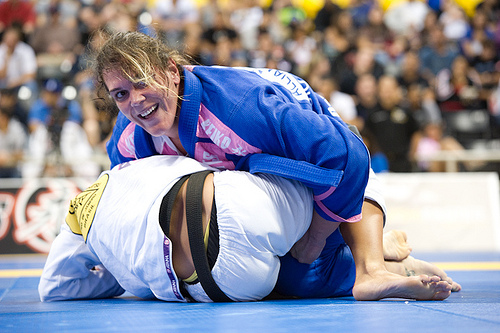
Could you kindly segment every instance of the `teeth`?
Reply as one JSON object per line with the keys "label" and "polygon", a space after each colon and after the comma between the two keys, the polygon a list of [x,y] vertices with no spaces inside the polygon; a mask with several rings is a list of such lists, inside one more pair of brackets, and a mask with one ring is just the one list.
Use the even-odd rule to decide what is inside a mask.
{"label": "teeth", "polygon": [[146,117],[150,114],[156,109],[156,106],[157,105],[153,106],[144,112],[139,115],[142,117]]}

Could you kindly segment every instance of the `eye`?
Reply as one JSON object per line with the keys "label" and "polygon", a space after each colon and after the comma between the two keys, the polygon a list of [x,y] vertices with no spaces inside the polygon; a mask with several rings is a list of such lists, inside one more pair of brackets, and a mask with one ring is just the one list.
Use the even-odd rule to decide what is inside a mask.
{"label": "eye", "polygon": [[116,92],[115,92],[113,96],[114,99],[119,102],[124,100],[128,94],[129,93],[125,90],[121,90]]}

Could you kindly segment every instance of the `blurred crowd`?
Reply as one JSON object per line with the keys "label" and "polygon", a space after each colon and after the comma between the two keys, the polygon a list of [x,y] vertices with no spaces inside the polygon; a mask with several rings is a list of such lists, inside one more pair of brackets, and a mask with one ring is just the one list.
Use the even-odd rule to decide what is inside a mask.
{"label": "blurred crowd", "polygon": [[[113,126],[114,114],[99,109],[93,94],[94,85],[89,70],[89,60],[108,32],[136,30],[162,38],[166,44],[190,56],[194,62],[203,65],[241,66],[274,68],[293,73],[301,77],[330,102],[345,121],[357,126],[371,153],[373,169],[377,172],[444,171],[444,164],[422,158],[444,150],[499,149],[500,131],[500,2],[496,0],[470,1],[448,0],[346,0],[342,1],[242,0],[2,0],[0,7],[0,177],[85,176],[94,177],[107,166],[105,144]],[[461,171],[480,170],[485,164],[463,163]]]}

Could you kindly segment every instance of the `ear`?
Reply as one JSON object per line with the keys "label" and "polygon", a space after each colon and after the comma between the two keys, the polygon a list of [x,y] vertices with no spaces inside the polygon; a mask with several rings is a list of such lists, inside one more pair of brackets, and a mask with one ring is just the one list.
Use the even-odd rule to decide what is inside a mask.
{"label": "ear", "polygon": [[178,85],[180,82],[180,75],[179,70],[174,60],[172,59],[170,59],[168,69],[174,84]]}

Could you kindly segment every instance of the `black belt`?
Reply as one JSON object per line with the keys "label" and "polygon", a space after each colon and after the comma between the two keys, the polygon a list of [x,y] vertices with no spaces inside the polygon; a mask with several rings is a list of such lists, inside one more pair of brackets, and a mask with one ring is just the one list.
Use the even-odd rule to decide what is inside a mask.
{"label": "black belt", "polygon": [[203,188],[205,179],[212,171],[203,171],[189,175],[183,176],[171,189],[165,196],[162,201],[159,214],[159,223],[164,233],[168,238],[170,226],[170,220],[174,202],[178,192],[186,180],[190,179],[187,186],[186,201],[186,215],[190,247],[194,265],[200,282],[206,293],[213,302],[230,302],[231,300],[220,289],[212,277],[211,270],[217,258],[219,250],[219,238],[217,220],[217,213],[214,197],[212,208],[210,221],[208,247],[206,251],[204,242],[202,218],[202,208]]}

